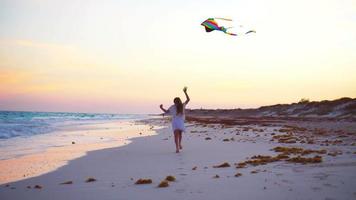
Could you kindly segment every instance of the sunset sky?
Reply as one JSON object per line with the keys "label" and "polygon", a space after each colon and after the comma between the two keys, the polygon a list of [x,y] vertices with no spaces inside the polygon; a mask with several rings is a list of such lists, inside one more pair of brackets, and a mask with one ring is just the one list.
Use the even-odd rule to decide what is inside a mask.
{"label": "sunset sky", "polygon": [[[191,100],[190,108],[244,108],[281,103],[297,102],[302,98],[313,100],[335,99],[343,96],[356,98],[356,0],[222,0],[218,1],[206,0],[197,1],[187,0],[13,0],[0,0],[0,110],[60,111],[81,112],[138,113],[160,113],[158,105],[162,103],[168,107],[175,96],[185,97],[181,89],[187,85]],[[238,33],[237,38],[216,31],[207,34],[200,23],[210,17],[233,18],[233,22],[221,22],[221,24],[235,27],[230,31]],[[258,33],[247,35],[240,34],[249,29],[255,29]]]}

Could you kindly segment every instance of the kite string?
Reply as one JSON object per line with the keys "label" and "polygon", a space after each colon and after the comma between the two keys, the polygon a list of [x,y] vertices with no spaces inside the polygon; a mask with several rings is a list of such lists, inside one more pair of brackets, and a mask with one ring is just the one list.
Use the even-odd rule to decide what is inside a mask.
{"label": "kite string", "polygon": [[217,19],[228,21],[232,21],[232,19],[222,18],[214,18]]}

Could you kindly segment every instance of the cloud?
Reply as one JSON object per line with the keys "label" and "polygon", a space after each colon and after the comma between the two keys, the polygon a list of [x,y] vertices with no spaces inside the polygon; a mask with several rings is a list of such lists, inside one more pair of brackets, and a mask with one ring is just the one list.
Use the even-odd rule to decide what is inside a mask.
{"label": "cloud", "polygon": [[34,48],[38,50],[57,51],[76,51],[77,49],[75,46],[71,45],[55,43],[41,42],[33,40],[21,39],[0,39],[0,44],[1,46],[16,47],[23,47]]}
{"label": "cloud", "polygon": [[2,97],[13,94],[20,94],[26,92],[27,88],[26,88],[34,78],[33,74],[31,72],[25,71],[20,71],[12,69],[4,69],[0,68],[0,92],[1,96],[0,97]]}

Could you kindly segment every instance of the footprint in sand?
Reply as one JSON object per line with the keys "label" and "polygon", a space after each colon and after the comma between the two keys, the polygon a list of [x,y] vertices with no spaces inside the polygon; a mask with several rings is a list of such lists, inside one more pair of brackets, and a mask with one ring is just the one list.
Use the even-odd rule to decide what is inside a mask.
{"label": "footprint in sand", "polygon": [[318,187],[312,187],[311,189],[316,192],[319,191],[323,190],[322,189]]}
{"label": "footprint in sand", "polygon": [[303,169],[295,168],[294,167],[293,172],[301,173],[299,172],[304,172],[304,170]]}
{"label": "footprint in sand", "polygon": [[336,200],[334,198],[326,197],[325,200]]}
{"label": "footprint in sand", "polygon": [[176,189],[175,192],[179,193],[183,193],[187,190],[183,189]]}
{"label": "footprint in sand", "polygon": [[324,173],[317,173],[319,174],[314,174],[313,178],[316,178],[320,180],[324,180],[328,178],[329,175]]}
{"label": "footprint in sand", "polygon": [[293,182],[289,180],[284,179],[282,180],[281,181],[281,182],[291,184],[293,184]]}
{"label": "footprint in sand", "polygon": [[333,185],[329,183],[324,183],[323,186],[334,188],[339,188],[335,185]]}

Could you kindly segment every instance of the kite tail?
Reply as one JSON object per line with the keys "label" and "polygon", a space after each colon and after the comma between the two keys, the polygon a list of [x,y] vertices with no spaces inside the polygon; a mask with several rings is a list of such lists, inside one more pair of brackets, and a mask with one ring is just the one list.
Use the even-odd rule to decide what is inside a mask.
{"label": "kite tail", "polygon": [[225,32],[225,33],[233,36],[237,36],[237,34],[233,33]]}
{"label": "kite tail", "polygon": [[238,36],[236,35],[238,34],[227,32],[227,28],[228,29],[233,27],[228,27],[226,28],[222,26],[220,28],[221,32],[222,31],[226,34],[234,36]]}
{"label": "kite tail", "polygon": [[[225,33],[233,36],[237,36],[237,34],[233,33],[225,32]],[[226,30],[232,28],[234,27],[227,27]]]}

